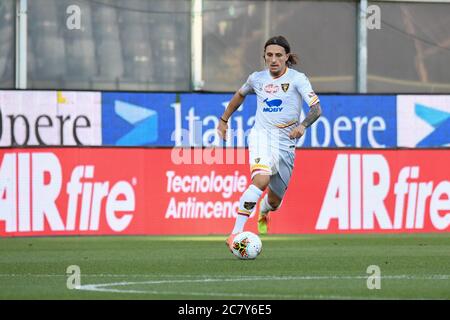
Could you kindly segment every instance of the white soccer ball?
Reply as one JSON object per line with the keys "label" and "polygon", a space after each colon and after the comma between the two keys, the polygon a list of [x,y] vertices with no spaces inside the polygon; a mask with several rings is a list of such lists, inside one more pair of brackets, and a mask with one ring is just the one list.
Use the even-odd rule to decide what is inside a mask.
{"label": "white soccer ball", "polygon": [[234,237],[232,245],[232,251],[235,256],[240,259],[249,260],[254,259],[261,253],[262,249],[262,244],[261,240],[258,235],[248,231],[246,231],[238,234]]}

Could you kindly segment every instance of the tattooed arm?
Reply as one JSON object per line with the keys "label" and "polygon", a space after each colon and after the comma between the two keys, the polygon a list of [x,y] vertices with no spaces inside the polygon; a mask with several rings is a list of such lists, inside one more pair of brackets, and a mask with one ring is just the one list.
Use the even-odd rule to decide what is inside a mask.
{"label": "tattooed arm", "polygon": [[320,116],[322,112],[321,109],[320,103],[319,102],[311,106],[309,111],[305,118],[300,125],[294,128],[291,132],[289,136],[292,139],[300,138],[304,133],[306,128],[307,128],[313,124]]}
{"label": "tattooed arm", "polygon": [[302,125],[306,128],[308,128],[310,126],[320,117],[321,113],[321,107],[319,102],[310,107],[310,109],[306,117],[302,122],[301,125]]}

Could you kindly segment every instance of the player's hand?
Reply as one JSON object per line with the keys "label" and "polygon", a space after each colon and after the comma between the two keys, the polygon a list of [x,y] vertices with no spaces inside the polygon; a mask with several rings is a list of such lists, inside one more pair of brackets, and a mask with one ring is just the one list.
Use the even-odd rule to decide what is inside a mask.
{"label": "player's hand", "polygon": [[289,137],[291,139],[296,139],[302,137],[304,133],[306,128],[301,124],[300,125],[296,127],[290,132]]}
{"label": "player's hand", "polygon": [[223,121],[219,119],[219,123],[217,128],[217,132],[221,139],[226,140],[226,136],[228,127],[228,124]]}

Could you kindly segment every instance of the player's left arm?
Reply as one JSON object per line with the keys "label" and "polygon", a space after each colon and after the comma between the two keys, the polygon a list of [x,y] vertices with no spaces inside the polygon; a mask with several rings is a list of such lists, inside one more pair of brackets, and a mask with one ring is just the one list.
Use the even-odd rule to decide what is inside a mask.
{"label": "player's left arm", "polygon": [[300,125],[302,125],[305,129],[311,126],[320,116],[322,112],[320,104],[320,102],[318,102],[311,106],[309,111],[305,118]]}
{"label": "player's left arm", "polygon": [[308,78],[303,74],[302,74],[297,77],[295,82],[295,86],[297,90],[309,107],[309,111],[303,121],[291,131],[289,137],[292,139],[300,138],[304,134],[306,129],[312,125],[320,116],[322,112],[320,102],[318,97],[315,93]]}
{"label": "player's left arm", "polygon": [[320,116],[322,112],[321,107],[319,102],[316,103],[310,107],[309,111],[305,118],[301,123],[301,124],[293,129],[290,133],[289,137],[292,139],[300,138],[304,133],[306,129],[307,128],[311,126]]}

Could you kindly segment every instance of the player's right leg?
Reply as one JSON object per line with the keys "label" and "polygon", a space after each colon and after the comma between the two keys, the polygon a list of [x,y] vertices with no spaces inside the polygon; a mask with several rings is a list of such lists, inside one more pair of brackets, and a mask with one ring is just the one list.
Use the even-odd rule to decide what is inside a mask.
{"label": "player's right leg", "polygon": [[252,129],[248,137],[249,155],[250,167],[252,184],[247,189],[241,196],[235,224],[230,236],[225,240],[229,248],[235,235],[243,231],[246,223],[251,214],[253,213],[260,198],[264,190],[266,189],[270,182],[270,177],[272,174],[272,164],[270,155],[270,151],[267,144],[267,139],[264,132],[258,131]]}
{"label": "player's right leg", "polygon": [[231,249],[232,242],[235,235],[243,231],[246,223],[251,214],[255,211],[256,205],[262,194],[269,184],[270,180],[270,176],[269,173],[264,175],[262,174],[258,174],[253,177],[252,183],[242,195],[240,199],[239,206],[236,219],[235,224],[230,236],[227,238],[226,242],[227,246]]}

